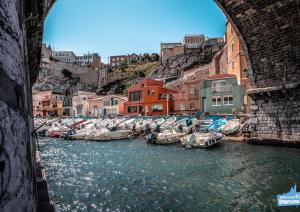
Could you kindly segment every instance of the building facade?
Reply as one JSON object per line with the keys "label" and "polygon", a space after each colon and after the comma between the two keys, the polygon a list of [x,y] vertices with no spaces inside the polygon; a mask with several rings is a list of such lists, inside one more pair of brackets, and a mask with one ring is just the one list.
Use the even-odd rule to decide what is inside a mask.
{"label": "building facade", "polygon": [[45,91],[41,92],[37,91],[33,91],[32,94],[33,109],[33,113],[34,117],[42,117],[63,116],[63,95],[59,93],[51,92],[53,91]]}
{"label": "building facade", "polygon": [[178,93],[173,95],[174,105],[174,112],[175,114],[186,115],[193,115],[200,111],[201,110],[200,103],[200,82],[198,81],[184,81],[174,88]]}
{"label": "building facade", "polygon": [[41,68],[49,68],[50,66],[50,60],[52,56],[53,52],[52,53],[52,49],[50,45],[49,44],[48,48],[44,42],[42,46],[41,57]]}
{"label": "building facade", "polygon": [[226,74],[217,75],[209,76],[207,79],[200,82],[201,104],[201,111],[209,113],[232,113],[239,112],[243,110],[243,98],[245,91],[241,85],[238,85],[237,79],[235,75]]}
{"label": "building facade", "polygon": [[72,116],[75,117],[81,116],[83,117],[87,117],[91,115],[89,109],[89,100],[97,97],[96,93],[92,92],[89,92],[79,91],[72,95]]}
{"label": "building facade", "polygon": [[75,59],[74,63],[77,65],[82,66],[91,66],[91,67],[96,69],[97,68],[101,68],[102,64],[101,62],[101,58],[98,53],[87,53],[89,54],[85,54],[82,56],[76,56]]}
{"label": "building facade", "polygon": [[173,56],[184,54],[184,45],[181,43],[161,43],[160,46],[160,56],[162,61],[164,61]]}
{"label": "building facade", "polygon": [[52,58],[61,62],[67,63],[71,63],[71,64],[75,63],[76,57],[75,53],[71,51],[53,51],[52,57],[54,57]]}
{"label": "building facade", "polygon": [[128,101],[124,105],[125,110],[124,114],[129,115],[147,115],[151,116],[162,115],[167,115],[173,112],[174,102],[173,104],[173,99],[172,95],[176,93],[175,91],[168,89],[164,87],[164,83],[161,81],[149,79],[146,79],[133,86],[128,89]]}
{"label": "building facade", "polygon": [[202,43],[208,39],[209,38],[202,34],[192,34],[188,35],[188,34],[184,36],[183,43],[186,47],[191,48],[195,48],[200,47],[198,46],[202,44]]}
{"label": "building facade", "polygon": [[[226,35],[227,57],[227,73],[235,75],[237,78],[238,84],[243,85],[244,89],[249,90],[251,87],[250,82],[247,71],[248,67],[246,61],[245,55],[241,45],[238,37],[230,22],[227,19],[226,26]],[[245,95],[244,98],[244,110],[246,113],[250,113],[251,98],[250,97]]]}
{"label": "building facade", "polygon": [[109,115],[119,115],[124,113],[124,103],[129,99],[125,96],[117,95],[108,95],[106,96],[98,97],[90,99],[89,100],[89,111],[92,117],[106,116]]}

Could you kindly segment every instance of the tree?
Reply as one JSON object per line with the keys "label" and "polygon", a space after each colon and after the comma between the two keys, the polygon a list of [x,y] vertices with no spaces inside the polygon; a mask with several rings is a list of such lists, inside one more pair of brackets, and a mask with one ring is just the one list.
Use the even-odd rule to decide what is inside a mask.
{"label": "tree", "polygon": [[159,61],[159,57],[160,58],[158,54],[157,53],[153,53],[152,55],[151,53],[151,61],[154,62]]}
{"label": "tree", "polygon": [[65,76],[63,77],[71,79],[73,74],[73,73],[68,70],[69,69],[64,69],[60,72]]}

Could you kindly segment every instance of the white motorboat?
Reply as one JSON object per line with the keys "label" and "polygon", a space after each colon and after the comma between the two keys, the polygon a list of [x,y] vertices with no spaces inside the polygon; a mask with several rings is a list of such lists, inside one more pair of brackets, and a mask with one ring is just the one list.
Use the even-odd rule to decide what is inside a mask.
{"label": "white motorboat", "polygon": [[174,129],[163,130],[165,131],[158,133],[154,132],[149,135],[147,139],[147,143],[152,144],[160,144],[158,145],[171,144],[178,143],[180,142],[180,138],[186,136],[187,134],[187,132],[183,131],[177,131]]}
{"label": "white motorboat", "polygon": [[223,137],[224,136],[220,133],[211,132],[209,133],[203,133],[195,132],[195,133],[182,137],[180,140],[183,146],[184,146],[187,148],[210,148],[215,146],[219,144],[221,141]]}
{"label": "white motorboat", "polygon": [[104,141],[117,140],[121,140],[130,138],[132,135],[132,130],[124,130],[110,131],[107,129],[102,129],[98,131],[93,132],[95,133],[90,134],[88,139],[94,141]]}
{"label": "white motorboat", "polygon": [[227,123],[225,127],[223,128],[221,132],[226,135],[229,135],[234,134],[238,132],[240,128],[240,120],[238,119],[233,119],[228,121],[227,122]]}

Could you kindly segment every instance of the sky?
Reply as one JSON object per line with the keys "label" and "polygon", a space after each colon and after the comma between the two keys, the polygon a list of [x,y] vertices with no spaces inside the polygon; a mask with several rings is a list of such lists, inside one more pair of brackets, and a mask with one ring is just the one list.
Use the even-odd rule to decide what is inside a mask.
{"label": "sky", "polygon": [[50,12],[45,23],[44,42],[51,45],[57,51],[62,50],[73,51],[77,54],[81,54],[94,52],[98,52],[104,62],[107,62],[109,56],[131,53],[159,53],[160,42],[181,42],[185,34],[204,34],[210,37],[223,37],[225,30],[225,24],[226,18],[213,0],[57,0]]}

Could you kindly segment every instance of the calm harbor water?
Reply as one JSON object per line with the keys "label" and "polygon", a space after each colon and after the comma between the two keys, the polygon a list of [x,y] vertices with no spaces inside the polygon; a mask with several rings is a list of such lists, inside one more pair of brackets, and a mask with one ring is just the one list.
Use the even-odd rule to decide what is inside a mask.
{"label": "calm harbor water", "polygon": [[277,211],[281,210],[290,211],[296,208],[279,208],[275,206],[274,198],[276,194],[286,193],[297,182],[300,188],[300,149],[257,146],[228,142],[215,149],[209,150],[198,149],[192,150],[186,150],[179,146],[154,146],[148,145],[142,140],[103,142],[70,141],[62,140],[45,139],[40,141],[42,153],[45,164],[50,190],[50,197],[57,205],[65,211]]}

